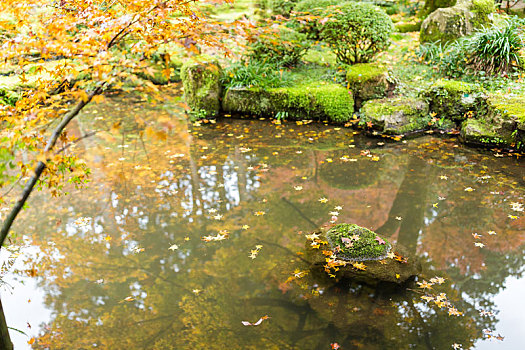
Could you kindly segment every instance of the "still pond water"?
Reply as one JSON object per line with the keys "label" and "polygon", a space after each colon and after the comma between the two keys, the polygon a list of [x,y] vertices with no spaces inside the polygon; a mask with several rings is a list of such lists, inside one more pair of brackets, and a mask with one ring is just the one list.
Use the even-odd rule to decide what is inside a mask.
{"label": "still pond water", "polygon": [[[345,128],[287,122],[277,126],[269,121],[223,119],[214,124],[188,125],[177,103],[154,105],[118,95],[105,103],[91,106],[70,131],[79,135],[99,131],[75,145],[93,171],[88,187],[81,190],[69,189],[69,195],[54,200],[43,191],[35,195],[15,228],[23,254],[16,259],[15,272],[3,277],[2,298],[9,325],[27,333],[28,337],[12,331],[16,349],[28,348],[29,337],[36,338],[32,347],[58,349],[326,349],[339,346],[343,349],[451,349],[455,347],[483,349],[523,349],[525,330],[525,257],[525,190],[524,163],[514,157],[465,148],[453,139],[428,136],[405,142],[366,137]],[[305,234],[336,219],[368,227],[405,246],[422,260],[423,272],[415,282],[442,277],[446,282],[425,289],[414,283],[398,290],[349,282],[329,283],[315,279],[307,268]],[[460,315],[448,314],[455,309]]]}

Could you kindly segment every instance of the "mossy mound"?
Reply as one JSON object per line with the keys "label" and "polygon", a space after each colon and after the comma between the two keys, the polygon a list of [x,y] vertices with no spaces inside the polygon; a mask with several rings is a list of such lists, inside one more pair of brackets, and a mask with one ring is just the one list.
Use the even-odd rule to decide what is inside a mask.
{"label": "mossy mound", "polygon": [[484,90],[477,85],[453,80],[440,80],[433,84],[428,90],[423,93],[424,97],[428,100],[430,107],[430,111],[435,114],[438,118],[444,117],[451,120],[458,121],[464,121],[468,116],[469,111],[471,116],[475,116],[484,105]]}
{"label": "mossy mound", "polygon": [[[327,232],[317,231],[307,236],[306,251],[304,258],[310,262],[311,275],[320,281],[335,283],[343,279],[350,279],[364,282],[368,284],[375,284],[382,282],[401,284],[421,273],[422,267],[418,258],[411,255],[404,246],[397,244],[392,244],[368,229],[352,224],[338,224]],[[332,278],[327,278],[328,270]]]}
{"label": "mossy mound", "polygon": [[399,22],[395,24],[395,31],[401,33],[417,32],[421,30],[420,29],[422,24],[421,20],[416,22]]}
{"label": "mossy mound", "polygon": [[221,85],[220,82],[220,66],[218,60],[209,56],[203,55],[196,56],[185,62],[181,68],[181,77],[184,89],[185,98],[187,103],[192,110],[203,116],[215,116],[219,114],[220,108]]}
{"label": "mossy mound", "polygon": [[337,257],[344,260],[355,261],[360,261],[381,260],[386,258],[392,247],[389,242],[368,229],[354,224],[347,224],[343,223],[335,226],[328,231],[326,235],[332,250],[336,252]]}
{"label": "mossy mound", "polygon": [[274,116],[279,113],[283,118],[292,119],[302,119],[325,120],[335,123],[343,123],[350,119],[354,111],[352,93],[340,85],[323,81],[300,86],[265,89],[257,88],[228,89],[225,94],[222,103],[223,112],[260,116]]}
{"label": "mossy mound", "polygon": [[474,30],[491,24],[491,15],[495,9],[494,0],[458,0],[455,6],[444,8],[440,8],[433,12],[426,18],[422,24],[420,35],[420,42],[434,42],[439,41],[443,43],[455,40],[463,36],[471,34]]}
{"label": "mossy mound", "polygon": [[372,100],[365,103],[361,110],[361,117],[366,121],[372,123],[372,127],[386,134],[402,135],[424,130],[428,128],[428,120],[429,110],[428,105],[424,100],[407,98],[397,98],[393,99],[386,99]]}
{"label": "mossy mound", "polygon": [[489,109],[489,113],[492,118],[499,116],[506,120],[515,121],[518,129],[525,131],[525,95],[512,95],[494,94],[487,97],[487,102]]}
{"label": "mossy mound", "polygon": [[361,106],[362,102],[373,99],[383,98],[395,87],[390,77],[387,69],[378,65],[375,63],[363,63],[353,65],[348,68],[346,76],[349,89],[353,92],[357,107]]}

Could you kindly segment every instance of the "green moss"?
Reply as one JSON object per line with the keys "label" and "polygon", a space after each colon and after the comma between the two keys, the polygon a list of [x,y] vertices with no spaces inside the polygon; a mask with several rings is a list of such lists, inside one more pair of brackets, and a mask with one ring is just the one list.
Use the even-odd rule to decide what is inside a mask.
{"label": "green moss", "polygon": [[327,238],[333,250],[339,250],[336,254],[340,259],[361,261],[368,260],[379,260],[384,259],[391,248],[391,244],[372,231],[354,224],[339,224],[331,228],[327,233]]}
{"label": "green moss", "polygon": [[181,69],[181,78],[183,83],[186,101],[192,110],[198,112],[200,116],[213,116],[217,115],[220,109],[220,92],[221,88],[220,83],[220,65],[216,59],[205,55],[200,56],[196,56],[184,63]]}
{"label": "green moss", "polygon": [[336,57],[334,53],[326,49],[324,50],[317,47],[314,49],[309,49],[303,58],[303,61],[310,63],[316,64],[322,66],[336,66]]}
{"label": "green moss", "polygon": [[506,119],[514,119],[521,123],[525,123],[525,96],[521,95],[504,95],[498,94],[489,96],[487,100],[489,107],[493,112]]}
{"label": "green moss", "polygon": [[373,99],[381,98],[386,96],[389,90],[393,89],[393,84],[389,81],[389,77],[387,69],[376,64],[372,63],[355,64],[348,67],[346,76],[349,89],[353,92],[356,102],[357,107],[360,107],[362,102]]}
{"label": "green moss", "polygon": [[353,101],[351,93],[343,87],[337,84],[321,82],[296,87],[269,89],[270,92],[281,101],[276,101],[279,106],[284,110],[296,115],[299,119],[307,119],[310,117],[324,119],[337,123],[341,123],[349,120],[353,113]]}
{"label": "green moss", "polygon": [[359,64],[356,64],[348,67],[346,76],[348,83],[361,83],[371,81],[375,81],[379,79],[384,75],[387,74],[387,70],[385,68],[381,67],[376,64],[372,63],[363,63]]}
{"label": "green moss", "polygon": [[493,125],[493,124],[482,119],[473,119],[473,118],[465,121],[462,126],[461,133],[462,139],[467,143],[477,145],[509,147],[513,144],[513,138],[511,134],[498,132],[498,126]]}
{"label": "green moss", "polygon": [[427,129],[429,120],[428,113],[428,105],[423,101],[418,99],[404,98],[372,100],[365,103],[361,110],[361,117],[363,122],[371,122],[373,128],[378,129],[387,134],[405,134]]}
{"label": "green moss", "polygon": [[416,32],[420,30],[422,22],[418,21],[419,22],[406,22],[396,23],[395,26],[396,31],[400,33]]}
{"label": "green moss", "polygon": [[462,121],[467,117],[467,113],[473,113],[476,115],[485,108],[483,96],[485,91],[479,85],[466,83],[461,81],[449,80],[440,80],[435,83],[422,94],[429,100],[430,106],[430,110],[439,118],[446,118],[457,121]]}
{"label": "green moss", "polygon": [[471,6],[472,11],[478,14],[485,15],[492,14],[495,10],[495,4],[494,0],[473,0],[472,3],[472,8]]}
{"label": "green moss", "polygon": [[426,0],[422,10],[418,13],[418,17],[423,18],[424,18],[434,11],[439,8],[445,8],[454,6],[456,4],[456,0]]}
{"label": "green moss", "polygon": [[278,113],[283,113],[288,119],[299,119],[326,120],[336,123],[342,123],[350,119],[354,111],[352,94],[343,87],[337,84],[322,81],[320,82],[291,87],[274,88],[266,90],[258,88],[244,89],[229,89],[224,95],[222,107],[225,112],[248,114],[258,116],[274,116]]}

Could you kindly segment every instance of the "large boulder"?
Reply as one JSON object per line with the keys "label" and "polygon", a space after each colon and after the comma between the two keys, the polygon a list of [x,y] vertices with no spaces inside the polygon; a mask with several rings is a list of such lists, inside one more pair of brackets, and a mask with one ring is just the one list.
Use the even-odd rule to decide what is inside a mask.
{"label": "large boulder", "polygon": [[342,123],[347,121],[352,117],[354,104],[352,93],[338,84],[321,81],[316,83],[300,86],[265,89],[259,88],[250,88],[230,89],[225,92],[222,103],[222,108],[224,112],[266,117],[279,115],[284,118],[300,120],[306,119],[325,120],[335,123]]}
{"label": "large boulder", "polygon": [[461,81],[451,80],[439,80],[429,87],[423,94],[429,103],[431,113],[438,118],[444,118],[458,122],[462,121],[470,117],[476,117],[484,108],[484,91],[479,85],[467,83]]}
{"label": "large boulder", "polygon": [[462,124],[461,133],[464,142],[475,145],[505,147],[506,148],[516,148],[520,149],[524,148],[525,142],[525,96],[508,94],[508,95],[499,94],[489,95],[486,101],[487,109],[485,114],[476,119],[472,118],[467,120]]}
{"label": "large boulder", "polygon": [[221,86],[220,81],[221,68],[217,59],[206,55],[195,56],[183,64],[181,70],[181,77],[184,89],[184,93],[186,101],[190,108],[200,116],[206,117],[211,116],[218,116],[220,109]]}
{"label": "large boulder", "polygon": [[386,97],[395,87],[394,81],[385,67],[380,66],[375,63],[360,63],[348,67],[346,76],[349,89],[353,92],[355,103],[357,108],[360,108],[364,101]]}
{"label": "large boulder", "polygon": [[354,224],[338,224],[326,232],[322,231],[317,231],[306,236],[308,240],[306,259],[310,261],[312,270],[314,275],[318,274],[321,269],[337,279],[351,279],[368,282],[387,282],[400,284],[421,273],[422,267],[417,257],[410,256],[406,248],[400,245],[392,244],[385,238],[378,235],[374,232]]}
{"label": "large boulder", "polygon": [[403,98],[398,98],[392,99],[386,99],[372,100],[365,103],[361,110],[361,117],[366,121],[371,123],[371,127],[386,134],[402,135],[428,129],[428,122],[429,110],[427,101],[421,99]]}
{"label": "large boulder", "polygon": [[430,14],[422,23],[420,34],[420,42],[439,42],[444,43],[455,40],[463,36],[471,34],[474,30],[490,24],[492,20],[492,14],[495,9],[494,0],[458,0],[455,6],[444,8],[440,8]]}

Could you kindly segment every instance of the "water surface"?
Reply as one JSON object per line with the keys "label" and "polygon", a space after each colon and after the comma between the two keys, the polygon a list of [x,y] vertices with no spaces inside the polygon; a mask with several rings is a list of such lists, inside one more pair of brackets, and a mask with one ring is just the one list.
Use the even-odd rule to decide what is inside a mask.
{"label": "water surface", "polygon": [[[428,136],[408,141],[368,138],[349,129],[310,123],[303,126],[291,121],[278,125],[266,121],[225,118],[213,124],[189,125],[176,102],[155,104],[127,96],[117,96],[103,104],[90,106],[70,131],[80,135],[97,130],[97,134],[75,145],[93,171],[89,186],[81,190],[70,188],[67,196],[56,199],[43,192],[36,195],[14,229],[25,238],[18,241],[31,259],[16,264],[21,271],[5,277],[14,290],[1,292],[8,322],[36,338],[33,347],[57,349],[329,349],[334,342],[344,349],[451,349],[453,344],[484,349],[520,349],[525,328],[524,279],[525,220],[522,209],[525,199],[523,162],[507,155],[465,148],[454,139]],[[446,282],[424,289],[415,284],[397,290],[347,281],[329,283],[308,271],[305,234],[335,219],[368,227],[404,245],[424,263],[419,282],[441,276]],[[28,338],[12,333],[18,348],[27,347]],[[445,292],[445,306],[422,297],[435,298]],[[252,323],[268,315],[258,326],[243,325],[243,321]],[[451,309],[459,311],[459,316],[449,315]]]}

